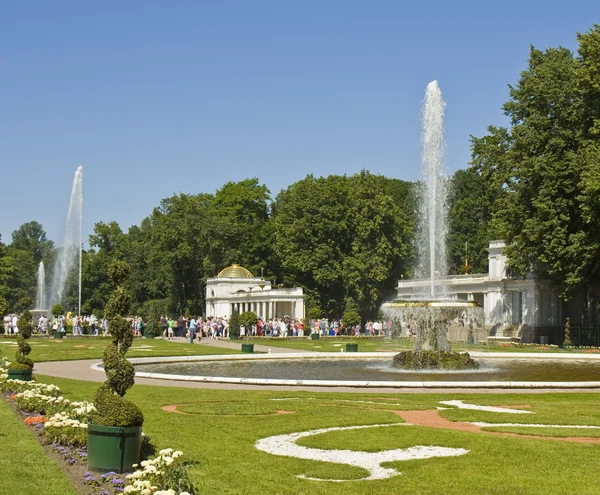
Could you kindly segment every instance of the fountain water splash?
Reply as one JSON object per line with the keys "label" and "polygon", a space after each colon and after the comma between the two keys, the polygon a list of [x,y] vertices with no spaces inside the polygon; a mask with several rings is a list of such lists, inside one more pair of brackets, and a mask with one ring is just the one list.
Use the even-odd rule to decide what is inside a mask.
{"label": "fountain water splash", "polygon": [[35,308],[41,310],[46,308],[46,292],[45,273],[45,269],[43,261],[41,261],[38,266],[37,281],[37,285],[36,304]]}
{"label": "fountain water splash", "polygon": [[442,298],[446,292],[440,279],[447,274],[446,253],[447,213],[447,184],[448,180],[444,162],[444,154],[445,150],[443,121],[445,105],[438,84],[435,80],[428,84],[422,110],[421,167],[421,178],[422,186],[419,196],[419,229],[420,233],[418,278],[429,279],[429,284],[427,297],[434,299]]}
{"label": "fountain water splash", "polygon": [[74,178],[66,222],[64,239],[62,247],[59,251],[57,259],[53,270],[51,286],[50,304],[53,305],[62,301],[65,285],[68,277],[73,269],[79,256],[79,287],[81,284],[81,255],[83,236],[82,230],[83,224],[83,165],[77,168]]}

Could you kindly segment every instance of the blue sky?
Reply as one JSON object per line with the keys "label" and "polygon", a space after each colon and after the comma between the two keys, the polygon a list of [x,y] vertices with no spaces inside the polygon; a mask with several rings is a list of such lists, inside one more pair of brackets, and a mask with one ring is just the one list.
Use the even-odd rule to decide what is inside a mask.
{"label": "blue sky", "polygon": [[163,198],[176,193],[213,192],[227,181],[257,176],[275,194],[306,175],[352,174],[364,168],[372,172],[408,180],[418,179],[420,106],[427,83],[437,78],[446,101],[447,166],[450,172],[466,167],[470,157],[469,134],[483,135],[487,126],[506,124],[501,108],[508,95],[507,84],[515,82],[526,64],[530,43],[539,48],[560,45],[576,49],[576,32],[586,32],[600,19],[598,1],[574,1],[428,2],[326,0],[284,1],[132,1],[72,2],[48,1],[1,2],[0,9],[0,159],[2,190],[0,234],[9,243],[12,231],[31,219],[41,222],[51,238],[60,244],[73,175],[78,165],[84,165],[85,235],[92,233],[95,222],[117,220],[125,229],[140,222]]}

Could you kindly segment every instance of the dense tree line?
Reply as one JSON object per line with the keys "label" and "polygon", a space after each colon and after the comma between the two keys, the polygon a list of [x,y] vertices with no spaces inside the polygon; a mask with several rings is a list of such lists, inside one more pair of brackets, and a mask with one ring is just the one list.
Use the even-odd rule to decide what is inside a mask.
{"label": "dense tree line", "polygon": [[[124,232],[116,222],[96,224],[82,261],[82,313],[101,313],[113,288],[107,274],[108,267],[114,260],[126,261],[132,266],[132,275],[127,283],[132,296],[132,312],[147,314],[152,307],[173,313],[204,313],[206,280],[230,264],[238,263],[280,286],[301,286],[306,290],[308,310],[315,314],[339,317],[347,307],[358,307],[364,318],[374,317],[383,300],[391,295],[399,276],[410,272],[413,255],[414,214],[411,183],[363,172],[352,176],[307,177],[283,190],[273,200],[267,187],[254,178],[226,184],[214,194],[179,194],[165,199],[139,224]],[[54,250],[38,223],[35,230],[28,223],[14,233],[12,245],[0,247],[0,267],[7,263],[8,269],[0,269],[0,293],[6,298],[10,309],[17,309],[19,299],[26,295],[34,297],[37,262],[46,256],[51,266]],[[77,307],[77,275],[74,271],[66,285],[64,306],[72,309]]]}
{"label": "dense tree line", "polygon": [[588,32],[577,36],[579,46],[576,54],[565,48],[550,48],[544,51],[531,47],[527,68],[514,86],[510,86],[510,99],[504,106],[504,112],[510,119],[510,127],[490,127],[486,136],[472,139],[473,161],[469,174],[478,178],[474,183],[479,189],[479,218],[487,232],[487,236],[505,239],[508,243],[509,265],[514,274],[523,276],[532,271],[542,277],[554,280],[566,299],[586,292],[600,281],[600,222],[600,119],[600,26],[596,25]]}
{"label": "dense tree line", "polygon": [[[132,312],[161,311],[203,313],[206,280],[228,264],[239,263],[255,273],[284,286],[301,286],[305,289],[307,308],[312,315],[339,317],[346,311],[359,313],[363,319],[374,318],[381,303],[392,294],[398,278],[412,276],[415,252],[416,184],[362,172],[352,176],[315,177],[310,175],[271,198],[268,188],[255,179],[227,183],[214,194],[179,194],[163,200],[145,220],[124,232],[116,222],[98,223],[89,239],[90,248],[83,256],[83,313],[102,312],[112,287],[105,272],[113,260],[127,261],[133,268],[128,288],[132,294]],[[562,47],[540,51],[532,46],[527,66],[514,86],[509,86],[509,99],[503,108],[511,123],[508,127],[489,127],[486,136],[471,138],[472,160],[467,170],[459,170],[452,176],[449,199],[448,265],[450,273],[461,273],[467,244],[472,273],[487,273],[487,246],[491,239],[507,240],[510,269],[518,277],[532,272],[555,281],[566,299],[586,292],[600,280],[600,26],[595,25],[589,32],[578,35],[579,48],[576,54]],[[42,259],[49,269],[54,259],[55,247],[37,222],[26,223],[13,233],[11,244],[0,243],[0,296],[6,300],[9,309],[17,309],[34,296],[36,266]],[[76,274],[68,280],[66,308],[76,307]]]}

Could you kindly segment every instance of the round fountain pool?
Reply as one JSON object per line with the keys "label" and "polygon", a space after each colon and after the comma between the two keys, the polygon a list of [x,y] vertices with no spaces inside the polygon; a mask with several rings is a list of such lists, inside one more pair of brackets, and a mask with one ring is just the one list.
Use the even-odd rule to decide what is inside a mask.
{"label": "round fountain pool", "polygon": [[313,359],[309,361],[298,359],[225,362],[226,361],[206,362],[149,364],[136,366],[137,371],[144,372],[178,375],[226,377],[239,377],[263,379],[305,380],[382,381],[416,381],[420,380],[439,381],[544,381],[560,382],[587,381],[600,377],[600,362],[578,361],[561,362],[548,360],[504,359],[478,360],[481,367],[477,370],[455,371],[408,371],[392,368],[389,358],[326,360]]}
{"label": "round fountain pool", "polygon": [[[408,371],[391,368],[392,353],[360,353],[351,357],[347,354],[309,353],[305,355],[286,354],[211,356],[156,358],[135,358],[130,360],[136,367],[136,377],[191,381],[272,385],[336,386],[357,387],[434,387],[499,388],[510,387],[521,388],[600,388],[600,356],[581,355],[531,354],[473,354],[481,366],[479,370],[448,371]],[[92,367],[101,370],[97,364]]]}

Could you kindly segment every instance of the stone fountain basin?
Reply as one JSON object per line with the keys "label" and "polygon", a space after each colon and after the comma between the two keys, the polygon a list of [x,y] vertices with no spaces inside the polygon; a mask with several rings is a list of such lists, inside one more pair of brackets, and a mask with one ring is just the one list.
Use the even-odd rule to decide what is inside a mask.
{"label": "stone fountain basin", "polygon": [[[324,375],[328,374],[329,364],[352,364],[351,361],[371,360],[381,363],[390,363],[395,352],[320,353],[314,352],[284,353],[271,354],[188,356],[165,357],[131,358],[130,362],[137,367],[136,377],[166,380],[218,383],[282,386],[355,387],[398,388],[524,388],[539,389],[600,388],[600,355],[588,354],[522,353],[495,353],[475,352],[469,353],[476,359],[480,359],[488,363],[508,362],[508,367],[522,363],[537,363],[545,365],[547,369],[556,368],[552,363],[568,368],[577,365],[589,366],[589,379],[560,381],[543,380],[486,380],[484,375],[476,381],[463,379],[459,376],[460,372],[453,372],[452,380],[432,380],[430,372],[407,372],[413,374],[418,374],[418,379],[406,379],[406,376],[391,380],[329,379],[315,379],[298,377],[298,379],[255,377],[237,376],[218,376],[218,373],[210,372],[201,374],[185,373],[185,364],[231,364],[232,370],[236,363],[246,365],[283,363],[286,368],[298,363],[311,368],[325,362]],[[172,365],[183,366],[183,372],[144,371],[139,368],[143,365]],[[99,363],[92,366],[95,371],[103,372],[102,365]],[[393,373],[407,373],[400,370],[393,370]]]}

